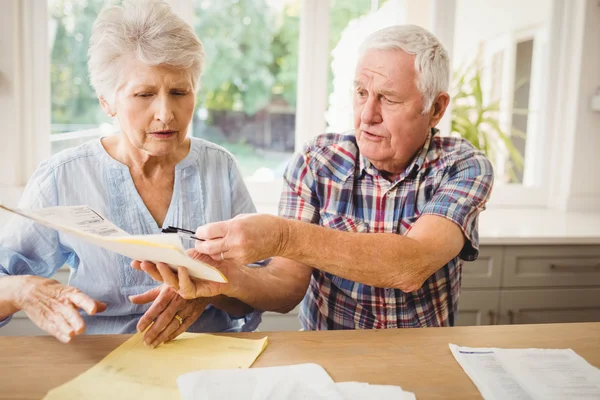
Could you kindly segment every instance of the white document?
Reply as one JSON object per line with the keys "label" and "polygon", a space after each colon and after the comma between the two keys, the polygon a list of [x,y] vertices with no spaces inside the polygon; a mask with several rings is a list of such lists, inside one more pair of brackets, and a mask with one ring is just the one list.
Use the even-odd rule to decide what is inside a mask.
{"label": "white document", "polygon": [[191,276],[202,279],[224,283],[228,281],[219,270],[205,263],[193,259],[187,255],[177,234],[131,235],[116,226],[88,206],[58,207],[51,207],[33,210],[13,209],[0,205],[0,209],[31,219],[48,227],[59,231],[75,235],[86,241],[136,260],[166,263],[173,267],[183,266],[188,269]]}
{"label": "white document", "polygon": [[353,382],[335,383],[323,368],[316,364],[289,365],[290,366],[227,370],[205,370],[188,373],[180,376],[177,380],[182,400],[212,399],[246,400],[352,400],[376,398],[380,400],[392,399],[407,400],[415,400],[414,394],[402,391],[399,386],[392,386],[370,385],[366,383]]}
{"label": "white document", "polygon": [[485,400],[506,399],[600,399],[600,370],[591,365],[571,349],[509,349],[460,347],[450,343],[450,348],[455,358],[479,390]]}

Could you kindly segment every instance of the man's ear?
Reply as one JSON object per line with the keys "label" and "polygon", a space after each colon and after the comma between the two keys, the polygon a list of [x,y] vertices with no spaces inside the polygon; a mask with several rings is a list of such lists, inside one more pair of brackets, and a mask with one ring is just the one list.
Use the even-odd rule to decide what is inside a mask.
{"label": "man's ear", "polygon": [[114,109],[103,96],[99,96],[99,101],[102,108],[109,117],[113,117],[116,115],[116,111]]}
{"label": "man's ear", "polygon": [[449,94],[445,92],[440,92],[436,98],[431,107],[430,114],[430,127],[435,127],[439,122],[442,118],[449,104],[450,100]]}

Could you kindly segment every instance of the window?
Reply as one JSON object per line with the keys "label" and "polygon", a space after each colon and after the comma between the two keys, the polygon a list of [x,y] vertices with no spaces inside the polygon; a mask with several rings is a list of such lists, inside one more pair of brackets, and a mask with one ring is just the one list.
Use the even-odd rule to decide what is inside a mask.
{"label": "window", "polygon": [[298,61],[300,0],[194,0],[194,29],[204,45],[206,57],[205,68],[193,123],[193,136],[204,138],[225,147],[235,155],[245,177],[255,180],[267,181],[281,176],[295,146],[296,88]]}
{"label": "window", "polygon": [[117,0],[48,0],[48,26],[50,57],[51,115],[51,152],[55,153],[66,148],[75,146],[89,140],[110,134],[116,130],[99,105],[98,100],[88,80],[87,55],[92,26],[100,10],[106,5],[117,3]]}
{"label": "window", "polygon": [[[454,29],[445,33],[454,39],[445,45],[451,50],[453,72],[478,57],[482,67],[482,88],[485,101],[500,100],[500,108],[497,117],[503,129],[509,132],[509,142],[524,160],[523,169],[515,170],[507,150],[499,139],[495,142],[500,151],[491,157],[498,175],[492,199],[499,204],[541,206],[547,204],[546,144],[550,138],[544,136],[545,84],[549,55],[546,50],[552,2],[537,0],[512,1],[494,0],[455,0],[450,7],[444,1],[358,0],[350,2],[339,0],[168,0],[192,25],[205,46],[207,60],[190,134],[218,143],[231,151],[239,161],[249,187],[260,209],[263,202],[275,205],[279,195],[280,179],[291,153],[312,137],[324,131],[342,132],[352,128],[352,106],[351,89],[357,46],[366,35],[382,27],[398,23],[416,23],[432,30],[430,15],[445,12],[436,19],[451,18]],[[47,0],[49,23],[52,142],[53,152],[114,132],[115,128],[101,110],[87,79],[87,47],[93,21],[102,7],[120,0]],[[437,32],[442,42],[447,42],[443,32]],[[525,133],[521,138],[513,127]],[[441,134],[450,134],[450,130],[443,128]]]}
{"label": "window", "polygon": [[[497,122],[499,130],[489,124],[481,126],[481,130],[489,140],[486,151],[495,168],[496,178],[492,200],[498,200],[498,204],[544,205],[547,201],[545,168],[547,160],[542,143],[551,139],[545,136],[539,119],[545,105],[544,101],[547,85],[541,85],[547,74],[548,62],[547,42],[546,38],[551,14],[552,3],[529,0],[507,4],[499,0],[480,2],[469,0],[457,0],[456,7],[453,70],[459,73],[454,82],[459,78],[463,71],[471,68],[467,81],[473,78],[475,69],[480,73],[483,107],[496,107],[485,116]],[[466,86],[461,89],[455,87],[455,96],[459,93],[467,96],[467,100],[476,101],[469,95],[475,87]],[[510,12],[519,7],[519,13]]]}

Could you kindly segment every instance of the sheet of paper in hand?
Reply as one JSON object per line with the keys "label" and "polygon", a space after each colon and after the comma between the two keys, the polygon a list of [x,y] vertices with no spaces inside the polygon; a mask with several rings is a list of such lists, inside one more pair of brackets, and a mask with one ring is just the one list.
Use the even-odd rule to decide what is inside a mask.
{"label": "sheet of paper in hand", "polygon": [[188,268],[190,275],[197,278],[219,282],[227,282],[226,277],[217,269],[205,263],[193,259],[186,255],[178,234],[135,235],[131,235],[119,228],[88,206],[54,207],[33,210],[29,209],[13,209],[0,204],[0,208],[14,214],[33,220],[50,228],[63,232],[75,235],[86,241],[136,260],[166,263],[173,267],[182,266]]}

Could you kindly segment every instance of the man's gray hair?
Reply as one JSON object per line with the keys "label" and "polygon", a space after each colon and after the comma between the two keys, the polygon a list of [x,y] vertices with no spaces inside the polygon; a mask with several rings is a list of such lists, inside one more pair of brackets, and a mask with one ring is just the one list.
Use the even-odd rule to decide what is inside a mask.
{"label": "man's gray hair", "polygon": [[94,22],[88,55],[88,65],[91,83],[97,95],[105,97],[111,103],[117,89],[122,83],[122,75],[128,61],[136,59],[149,66],[167,66],[188,71],[195,91],[198,87],[204,60],[203,45],[189,25],[172,11],[168,3],[160,0],[124,0],[122,6],[112,6],[104,8]]}
{"label": "man's gray hair", "polygon": [[431,33],[425,29],[415,25],[395,25],[375,32],[368,36],[359,48],[359,60],[363,58],[369,50],[401,50],[409,54],[415,55],[414,67],[417,74],[417,87],[422,94],[425,105],[424,112],[428,112],[438,94],[449,90],[449,58],[446,51],[438,39]]}

